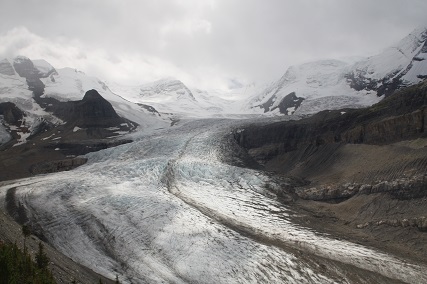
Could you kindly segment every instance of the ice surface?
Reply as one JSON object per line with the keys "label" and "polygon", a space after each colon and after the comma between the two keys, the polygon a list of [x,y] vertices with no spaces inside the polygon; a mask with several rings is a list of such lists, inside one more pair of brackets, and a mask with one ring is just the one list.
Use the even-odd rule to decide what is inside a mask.
{"label": "ice surface", "polygon": [[[343,283],[350,281],[345,277],[348,272],[342,263],[379,273],[395,279],[411,282],[426,282],[425,268],[411,264],[394,257],[357,244],[339,240],[330,237],[293,224],[289,217],[294,213],[275,199],[274,195],[266,190],[266,183],[274,187],[274,182],[262,172],[236,167],[222,162],[225,151],[222,141],[223,134],[230,132],[230,127],[240,128],[237,123],[224,120],[191,121],[178,127],[139,134],[135,142],[85,155],[89,160],[87,164],[71,171],[35,177],[4,186],[0,191],[4,194],[8,188],[17,187],[16,196],[28,211],[29,218],[42,229],[44,236],[57,248],[75,260],[105,275],[113,278],[116,272],[127,283],[161,282],[174,283]],[[318,268],[327,266],[327,270]]]}

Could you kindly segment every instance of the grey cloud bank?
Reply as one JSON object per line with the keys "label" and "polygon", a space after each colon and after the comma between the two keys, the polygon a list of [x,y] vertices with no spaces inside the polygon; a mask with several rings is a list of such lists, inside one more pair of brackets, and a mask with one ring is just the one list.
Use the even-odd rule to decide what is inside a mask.
{"label": "grey cloud bank", "polygon": [[371,55],[401,39],[418,26],[426,25],[427,1],[408,1],[387,0],[369,1],[309,0],[295,1],[271,0],[267,1],[241,0],[232,1],[220,0],[201,1],[197,0],[153,1],[5,1],[1,2],[0,16],[2,23],[0,27],[0,57],[11,57],[21,54],[34,59],[42,57],[57,67],[75,67],[99,78],[129,84],[137,84],[171,76],[182,80],[187,84],[202,88],[226,88],[238,82],[244,84],[256,81],[274,80],[281,76],[290,65],[323,58],[337,58],[356,55],[365,56]]}

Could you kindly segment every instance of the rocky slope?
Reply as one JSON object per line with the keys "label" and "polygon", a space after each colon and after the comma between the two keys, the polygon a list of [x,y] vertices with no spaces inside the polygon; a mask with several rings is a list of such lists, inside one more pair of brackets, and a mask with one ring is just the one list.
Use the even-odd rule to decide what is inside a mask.
{"label": "rocky slope", "polygon": [[[64,83],[62,73],[43,60],[33,61],[25,57],[20,56],[10,61],[6,59],[0,62],[0,117],[1,121],[0,168],[0,180],[13,179],[41,173],[68,170],[82,164],[82,160],[75,160],[75,156],[129,142],[129,138],[120,138],[135,130],[138,124],[124,117],[119,116],[112,104],[103,97],[98,91],[93,89],[86,92],[81,99],[71,100],[80,96],[80,91],[63,86],[55,90],[56,95],[52,96],[52,87],[57,82]],[[101,86],[100,90],[112,99],[114,103],[120,102],[119,111],[126,107],[126,114],[135,118],[137,109],[141,111],[141,115],[138,119],[145,126],[154,120],[147,117],[142,108],[130,103],[125,104],[123,99],[114,95]]]}
{"label": "rocky slope", "polygon": [[234,136],[236,140],[258,164],[274,175],[291,177],[294,182],[292,186],[283,186],[282,191],[294,190],[295,199],[303,215],[302,222],[311,222],[309,226],[316,226],[317,219],[312,216],[321,216],[323,225],[317,228],[323,230],[341,231],[342,235],[347,237],[351,236],[367,240],[377,246],[382,246],[375,239],[388,240],[387,249],[392,249],[404,254],[409,251],[421,260],[426,254],[427,246],[421,244],[427,240],[425,233],[427,226],[425,205],[427,194],[427,133],[425,127],[427,120],[427,80],[417,85],[403,89],[370,108],[354,110],[324,111],[306,119],[268,124],[254,124],[235,132]]}
{"label": "rocky slope", "polygon": [[[10,103],[0,104],[0,111],[3,111],[12,139],[1,146],[0,157],[0,180],[5,180],[25,177],[36,174],[69,170],[85,163],[86,159],[76,158],[76,156],[130,142],[130,139],[120,138],[120,133],[128,133],[136,127],[135,123],[119,117],[109,102],[102,98],[96,90],[89,90],[81,101],[58,102],[54,104],[50,103],[45,109],[68,122],[57,125],[45,120],[40,121],[38,125],[30,131],[21,125],[23,117],[16,106]],[[17,146],[17,141],[21,138],[22,133],[27,133],[26,142]],[[15,126],[17,122],[19,126]]]}

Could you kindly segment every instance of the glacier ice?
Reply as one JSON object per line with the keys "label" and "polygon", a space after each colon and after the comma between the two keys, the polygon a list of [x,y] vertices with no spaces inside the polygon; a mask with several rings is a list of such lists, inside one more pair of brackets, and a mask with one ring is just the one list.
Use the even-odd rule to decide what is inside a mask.
{"label": "glacier ice", "polygon": [[242,126],[236,121],[206,119],[187,122],[181,126],[139,134],[133,142],[86,155],[88,163],[71,171],[34,177],[3,186],[0,190],[4,193],[10,188],[17,187],[16,196],[27,210],[29,218],[49,242],[66,255],[100,273],[113,278],[117,272],[126,283],[164,282],[171,283],[321,283],[348,282],[346,269],[350,266],[405,281],[427,281],[424,267],[408,263],[393,256],[356,244],[334,238],[291,223],[292,210],[279,202],[266,191],[266,184],[273,182],[263,172],[234,166],[223,162],[224,149],[222,140],[225,134]]}

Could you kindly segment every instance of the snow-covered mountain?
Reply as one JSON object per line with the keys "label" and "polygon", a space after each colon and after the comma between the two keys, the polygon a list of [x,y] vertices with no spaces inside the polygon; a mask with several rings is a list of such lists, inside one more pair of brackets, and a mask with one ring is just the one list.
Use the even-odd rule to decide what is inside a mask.
{"label": "snow-covered mountain", "polygon": [[[304,283],[390,282],[427,283],[426,264],[384,252],[371,245],[371,237],[360,243],[310,228],[310,219],[282,201],[297,198],[290,179],[251,166],[255,162],[248,156],[249,150],[265,155],[259,148],[241,149],[237,144],[237,133],[248,133],[250,124],[256,124],[257,120],[192,119],[171,127],[170,119],[185,117],[215,117],[261,113],[268,115],[310,113],[330,108],[367,106],[381,99],[379,85],[372,87],[368,83],[376,81],[384,85],[383,77],[402,69],[400,81],[408,84],[424,77],[425,42],[415,41],[418,45],[409,55],[408,65],[392,63],[394,56],[374,57],[357,61],[326,60],[290,67],[281,79],[259,93],[253,85],[225,92],[191,89],[177,79],[167,79],[134,87],[128,87],[107,83],[71,68],[56,69],[45,61],[20,58],[0,60],[0,144],[11,138],[11,134],[19,136],[18,147],[2,150],[0,180],[15,179],[14,175],[4,177],[5,167],[12,172],[24,163],[27,168],[48,170],[25,172],[23,176],[62,170],[59,174],[40,175],[0,185],[0,203],[22,213],[33,227],[34,231],[67,256],[97,272],[112,278],[119,274],[123,283]],[[141,129],[153,129],[134,133],[133,140],[115,147],[80,143],[87,121],[79,122],[93,113],[100,114],[102,118],[114,116],[120,124],[116,127],[88,129],[94,137],[103,131],[115,132],[129,120],[138,123]],[[260,127],[276,136],[264,148],[268,155],[286,144],[267,124],[275,119],[261,121]],[[308,152],[317,152],[316,143],[329,155],[330,148],[316,134],[316,142],[300,148],[311,158]],[[68,172],[65,162],[72,165],[82,152],[86,154],[74,170]],[[336,141],[333,124],[325,133],[325,140]],[[43,123],[63,126],[75,123],[63,128],[40,128]],[[415,151],[422,151],[423,143],[410,146]],[[29,136],[41,129],[37,141]],[[354,83],[357,76],[363,84],[358,88]],[[356,70],[365,70],[351,79]],[[413,153],[407,150],[398,146],[400,152]],[[261,132],[257,139],[267,141]],[[363,239],[367,230],[357,234]],[[61,141],[67,135],[74,140]],[[337,121],[344,114],[336,112]],[[33,143],[20,146],[27,139]],[[104,135],[102,143],[111,138]],[[412,171],[404,168],[404,175]],[[329,220],[334,215],[324,215]],[[357,224],[353,222],[346,229]]]}
{"label": "snow-covered mountain", "polygon": [[[51,114],[45,112],[34,99],[34,95],[31,89],[31,83],[25,74],[32,72],[43,84],[43,94],[40,98],[51,98],[61,102],[81,100],[87,91],[93,89],[97,90],[101,95],[111,103],[120,116],[134,121],[143,126],[153,123],[152,115],[147,110],[136,104],[131,102],[112,92],[105,83],[98,79],[75,69],[67,68],[56,69],[44,60],[31,60],[23,56],[19,56],[13,59],[3,59],[0,63],[0,102],[13,102],[31,118],[41,117],[50,119]],[[21,77],[15,69],[24,63],[27,67],[20,68],[29,70],[21,70]]]}
{"label": "snow-covered mountain", "polygon": [[335,60],[324,60],[290,67],[283,76],[250,101],[248,107],[264,112],[279,114],[308,114],[315,113],[322,110],[350,107],[361,107],[371,105],[380,100],[374,92],[362,90],[358,91],[351,88],[344,76],[351,65],[343,61]]}
{"label": "snow-covered mountain", "polygon": [[[102,97],[109,101],[120,116],[135,122],[143,128],[148,128],[158,124],[188,118],[225,117],[238,118],[256,115],[301,115],[312,114],[326,109],[357,108],[372,105],[399,88],[417,83],[427,77],[427,26],[416,30],[393,46],[386,49],[380,54],[368,58],[345,60],[323,60],[290,67],[280,79],[264,88],[257,88],[252,85],[226,91],[220,90],[202,90],[190,88],[178,79],[168,78],[136,86],[123,86],[112,82],[108,83],[72,68],[56,68],[44,60],[33,60],[20,56],[13,59],[4,59],[0,61],[0,102],[12,102],[23,112],[25,117],[17,127],[21,129],[21,142],[25,141],[24,129],[29,132],[44,119],[55,124],[65,123],[45,106],[41,106],[36,100],[33,91],[39,87],[41,94],[40,99],[62,102],[81,100],[87,90],[96,89]],[[2,141],[9,137],[2,134]],[[8,128],[3,126],[2,133]]]}
{"label": "snow-covered mountain", "polygon": [[148,110],[115,94],[101,81],[94,77],[88,76],[82,72],[69,68],[56,69],[50,64],[44,60],[32,60],[22,56],[11,59],[4,59],[0,61],[0,103],[13,103],[22,113],[22,119],[16,120],[12,126],[4,117],[5,113],[0,113],[3,117],[2,121],[1,138],[2,144],[11,138],[6,133],[14,131],[16,135],[18,144],[24,142],[42,122],[46,121],[53,125],[59,125],[67,122],[60,118],[52,106],[66,102],[82,100],[86,92],[93,89],[97,90],[101,96],[111,103],[117,113],[122,117],[135,122],[142,128],[151,128],[168,123],[169,118],[160,119]]}
{"label": "snow-covered mountain", "polygon": [[423,27],[415,30],[406,37],[394,45],[386,49],[381,53],[356,63],[346,75],[350,82],[351,87],[358,90],[372,90],[377,91],[378,95],[388,95],[398,88],[418,83],[427,77],[427,27]]}
{"label": "snow-covered mountain", "polygon": [[244,103],[248,96],[253,93],[253,87],[245,87],[226,91],[222,90],[203,90],[190,88],[181,81],[174,78],[164,78],[164,79],[134,87],[125,86],[114,83],[108,83],[110,89],[115,93],[132,102],[151,106],[161,113],[173,114],[179,117],[216,117],[220,116],[229,117],[238,117],[244,115],[250,115],[254,114],[254,110],[243,107]]}
{"label": "snow-covered mountain", "polygon": [[386,49],[380,54],[360,60],[356,62],[339,60],[323,60],[290,67],[282,77],[249,101],[247,107],[263,112],[279,114],[310,114],[327,109],[337,109],[351,107],[362,107],[371,105],[379,101],[383,95],[388,95],[401,87],[411,85],[419,82],[427,77],[427,26],[416,30],[393,46]]}
{"label": "snow-covered mountain", "polygon": [[82,99],[87,90],[95,89],[107,100],[111,103],[119,115],[135,122],[144,127],[146,127],[155,122],[151,113],[137,104],[131,102],[112,92],[105,83],[95,77],[89,76],[82,72],[71,68],[63,68],[61,69],[57,69],[56,72],[47,77],[41,79],[45,86],[43,98],[53,98],[60,101],[72,101]]}

